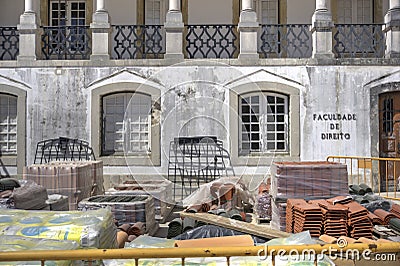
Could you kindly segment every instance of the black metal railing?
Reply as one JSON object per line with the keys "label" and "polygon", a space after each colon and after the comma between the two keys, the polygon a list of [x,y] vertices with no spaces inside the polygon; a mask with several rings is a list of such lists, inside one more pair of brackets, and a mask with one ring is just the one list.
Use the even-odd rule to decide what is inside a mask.
{"label": "black metal railing", "polygon": [[385,48],[385,36],[382,30],[383,24],[335,24],[333,39],[333,49],[336,57],[341,58],[381,58],[384,56]]}
{"label": "black metal railing", "polygon": [[238,40],[237,25],[186,25],[185,30],[186,34],[185,39],[186,40],[185,49],[187,58],[233,58],[237,55],[238,45],[236,42]]}
{"label": "black metal railing", "polygon": [[16,60],[19,52],[19,34],[17,28],[18,27],[0,27],[0,60]]}
{"label": "black metal railing", "polygon": [[112,25],[112,44],[111,59],[146,59],[153,58],[157,59],[162,58],[165,51],[165,33],[163,25]]}
{"label": "black metal railing", "polygon": [[261,31],[259,34],[259,52],[263,58],[307,58],[312,56],[312,36],[310,30],[310,25],[304,24],[288,24],[286,25],[272,24],[270,25],[261,25]]}
{"label": "black metal railing", "polygon": [[43,43],[42,51],[44,59],[48,60],[53,59],[64,59],[68,60],[73,59],[89,59],[91,52],[91,35],[89,26],[43,26],[42,45]]}

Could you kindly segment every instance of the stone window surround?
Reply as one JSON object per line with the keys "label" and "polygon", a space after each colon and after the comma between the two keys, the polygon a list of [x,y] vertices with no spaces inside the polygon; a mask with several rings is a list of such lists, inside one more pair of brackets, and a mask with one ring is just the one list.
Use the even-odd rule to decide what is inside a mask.
{"label": "stone window surround", "polygon": [[26,96],[26,91],[9,85],[2,84],[0,87],[0,94],[8,94],[17,97],[17,155],[4,155],[0,156],[1,165],[2,163],[6,166],[12,166],[17,167],[17,174],[22,175],[23,168],[26,163]]}
{"label": "stone window surround", "polygon": [[[137,92],[146,94],[151,96],[152,104],[152,108],[154,108],[154,103],[160,100],[161,92],[159,89],[145,84],[126,82],[120,82],[106,85],[93,89],[91,93],[91,143],[96,159],[102,160],[105,166],[109,165],[112,166],[124,166],[128,165],[143,166],[161,166],[160,145],[160,124],[159,119],[152,119],[151,133],[151,153],[147,155],[131,155],[127,156],[119,155],[101,156],[101,105],[102,97],[111,94],[125,92]],[[153,109],[152,111],[152,116],[156,115]]]}
{"label": "stone window surround", "polygon": [[[232,142],[231,145],[231,159],[233,165],[247,166],[270,165],[275,160],[295,161],[300,159],[300,91],[296,88],[285,84],[273,82],[262,81],[243,84],[232,88],[229,93],[229,98],[231,110],[229,114],[229,128]],[[288,151],[283,152],[263,153],[255,153],[248,155],[239,155],[239,106],[239,95],[254,92],[256,92],[259,87],[262,92],[269,92],[283,94],[287,95],[289,99],[289,128]]]}

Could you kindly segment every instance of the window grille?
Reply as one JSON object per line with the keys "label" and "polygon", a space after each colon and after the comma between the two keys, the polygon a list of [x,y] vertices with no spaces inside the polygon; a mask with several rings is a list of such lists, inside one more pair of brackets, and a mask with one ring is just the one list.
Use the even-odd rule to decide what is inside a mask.
{"label": "window grille", "polygon": [[17,154],[17,97],[12,95],[0,94],[0,154]]}
{"label": "window grille", "polygon": [[251,93],[239,97],[240,105],[239,103],[241,121],[239,138],[240,154],[246,154],[256,152],[288,151],[288,97],[284,95],[272,93]]}
{"label": "window grille", "polygon": [[102,153],[106,155],[117,153],[132,154],[145,154],[150,152],[151,142],[150,144],[151,116],[151,97],[145,94],[133,93],[119,93],[106,96],[103,99],[103,138]]}

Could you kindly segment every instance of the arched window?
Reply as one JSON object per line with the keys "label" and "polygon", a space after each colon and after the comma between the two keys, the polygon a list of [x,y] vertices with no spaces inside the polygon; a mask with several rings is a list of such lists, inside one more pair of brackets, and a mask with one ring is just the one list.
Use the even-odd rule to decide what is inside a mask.
{"label": "arched window", "polygon": [[102,101],[102,155],[121,154],[147,154],[151,152],[151,140],[150,136],[151,124],[151,96],[140,93],[125,92],[123,93],[116,93],[103,96]]}
{"label": "arched window", "polygon": [[0,154],[17,154],[17,101],[18,97],[6,94],[0,94]]}
{"label": "arched window", "polygon": [[288,123],[289,119],[288,104],[288,96],[282,94],[267,92],[258,92],[256,93],[248,93],[239,96],[239,111],[240,117],[239,124],[239,154],[248,154],[254,152],[271,152],[280,151],[284,152],[288,151]]}

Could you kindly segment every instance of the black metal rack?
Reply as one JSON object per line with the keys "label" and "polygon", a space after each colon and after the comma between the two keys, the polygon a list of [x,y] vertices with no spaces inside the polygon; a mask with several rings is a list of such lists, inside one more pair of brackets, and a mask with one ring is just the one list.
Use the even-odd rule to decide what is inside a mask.
{"label": "black metal rack", "polygon": [[47,163],[51,161],[67,161],[96,160],[92,149],[87,141],[76,139],[72,139],[64,137],[58,137],[60,138],[44,140],[37,143],[34,163]]}
{"label": "black metal rack", "polygon": [[223,148],[223,142],[214,136],[197,136],[195,137],[179,137],[170,142],[169,151],[168,179],[174,183],[174,196],[176,199],[176,184],[180,183],[182,197],[184,194],[190,194],[193,190],[198,188],[201,183],[206,183],[212,181],[221,176],[235,175],[234,170],[231,164],[230,155],[228,151]]}

